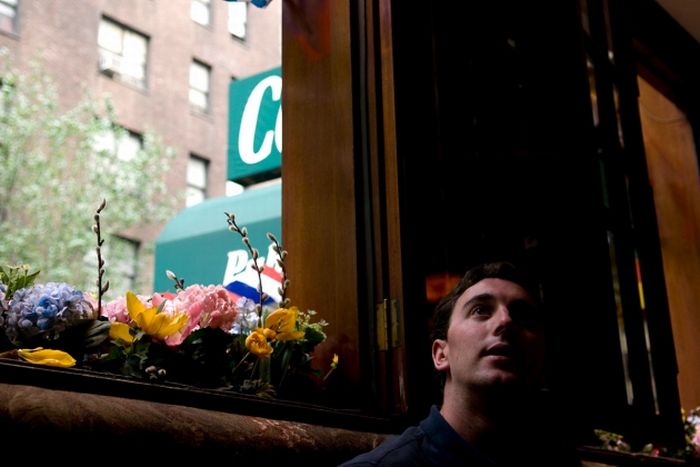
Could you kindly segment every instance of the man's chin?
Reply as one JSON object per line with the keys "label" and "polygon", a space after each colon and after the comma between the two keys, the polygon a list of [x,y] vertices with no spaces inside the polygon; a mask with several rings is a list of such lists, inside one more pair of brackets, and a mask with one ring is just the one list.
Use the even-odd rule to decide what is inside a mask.
{"label": "man's chin", "polygon": [[519,373],[513,371],[499,370],[494,370],[482,381],[484,386],[495,388],[499,387],[510,388],[508,387],[518,388],[527,386],[527,380]]}

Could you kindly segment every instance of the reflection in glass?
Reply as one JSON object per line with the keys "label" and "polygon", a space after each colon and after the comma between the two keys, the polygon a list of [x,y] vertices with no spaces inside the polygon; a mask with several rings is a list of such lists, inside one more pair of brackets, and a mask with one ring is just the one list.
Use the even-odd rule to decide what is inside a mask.
{"label": "reflection in glass", "polygon": [[625,384],[626,397],[628,405],[632,405],[634,400],[634,391],[632,382],[630,376],[629,351],[624,319],[622,302],[620,290],[619,272],[617,266],[617,257],[614,244],[615,240],[613,232],[608,231],[607,235],[612,279],[618,328],[619,343],[620,347]]}

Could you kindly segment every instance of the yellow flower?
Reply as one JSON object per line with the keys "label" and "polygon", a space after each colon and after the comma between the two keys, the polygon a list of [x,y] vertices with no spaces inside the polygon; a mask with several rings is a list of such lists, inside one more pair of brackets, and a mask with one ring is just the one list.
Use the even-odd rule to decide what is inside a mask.
{"label": "yellow flower", "polygon": [[258,330],[254,331],[246,338],[245,345],[248,350],[253,354],[260,358],[265,358],[269,356],[273,351],[272,345],[271,347],[262,331],[258,327]]}
{"label": "yellow flower", "polygon": [[128,312],[131,318],[144,333],[158,338],[163,339],[181,330],[187,322],[187,315],[184,313],[173,313],[173,314],[162,312],[159,313],[157,307],[146,308],[136,296],[132,292],[128,291],[126,295]]}
{"label": "yellow flower", "polygon": [[39,348],[32,349],[18,349],[18,355],[27,362],[35,364],[68,368],[75,365],[76,361],[72,356],[65,352],[57,350]]}
{"label": "yellow flower", "polygon": [[333,356],[330,366],[330,368],[326,374],[323,378],[323,381],[326,381],[328,378],[333,372],[337,367],[339,362],[339,358],[338,354],[334,353]]}
{"label": "yellow flower", "polygon": [[268,315],[265,322],[265,328],[273,330],[276,333],[275,340],[280,341],[297,340],[304,337],[304,332],[296,330],[296,326],[298,313],[298,308],[295,306],[288,308],[280,308]]}
{"label": "yellow flower", "polygon": [[115,322],[111,324],[109,331],[109,337],[114,340],[121,340],[128,344],[134,343],[134,336],[130,332],[130,327],[125,323]]}

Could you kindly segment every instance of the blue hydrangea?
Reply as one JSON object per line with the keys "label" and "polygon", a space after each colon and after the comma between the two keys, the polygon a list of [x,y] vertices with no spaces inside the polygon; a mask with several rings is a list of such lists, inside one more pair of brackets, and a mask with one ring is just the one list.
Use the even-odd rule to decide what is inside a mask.
{"label": "blue hydrangea", "polygon": [[257,327],[258,321],[258,314],[256,310],[256,302],[245,297],[240,297],[236,303],[236,307],[239,311],[231,330],[231,334],[248,334]]}
{"label": "blue hydrangea", "polygon": [[[4,308],[4,304],[3,302],[5,298],[6,294],[6,286],[1,281],[0,283],[0,326],[1,328],[4,324],[4,315],[5,317]],[[0,329],[0,334],[2,331],[2,329]]]}
{"label": "blue hydrangea", "polygon": [[45,284],[38,284],[31,287],[20,289],[15,292],[10,303],[6,318],[5,328],[7,336],[16,344],[40,335],[55,337],[81,320],[93,318],[94,314],[92,306],[85,298],[83,292],[75,289],[64,283],[56,283],[50,282]]}

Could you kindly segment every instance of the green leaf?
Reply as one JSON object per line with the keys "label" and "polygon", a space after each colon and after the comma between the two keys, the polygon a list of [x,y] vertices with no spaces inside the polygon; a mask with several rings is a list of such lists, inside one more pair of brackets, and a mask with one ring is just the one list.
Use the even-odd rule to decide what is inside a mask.
{"label": "green leaf", "polygon": [[31,286],[35,280],[40,271],[36,271],[32,273],[29,272],[29,266],[23,264],[15,266],[8,265],[4,268],[0,266],[0,280],[7,288],[5,295],[5,300],[10,300],[17,290]]}

